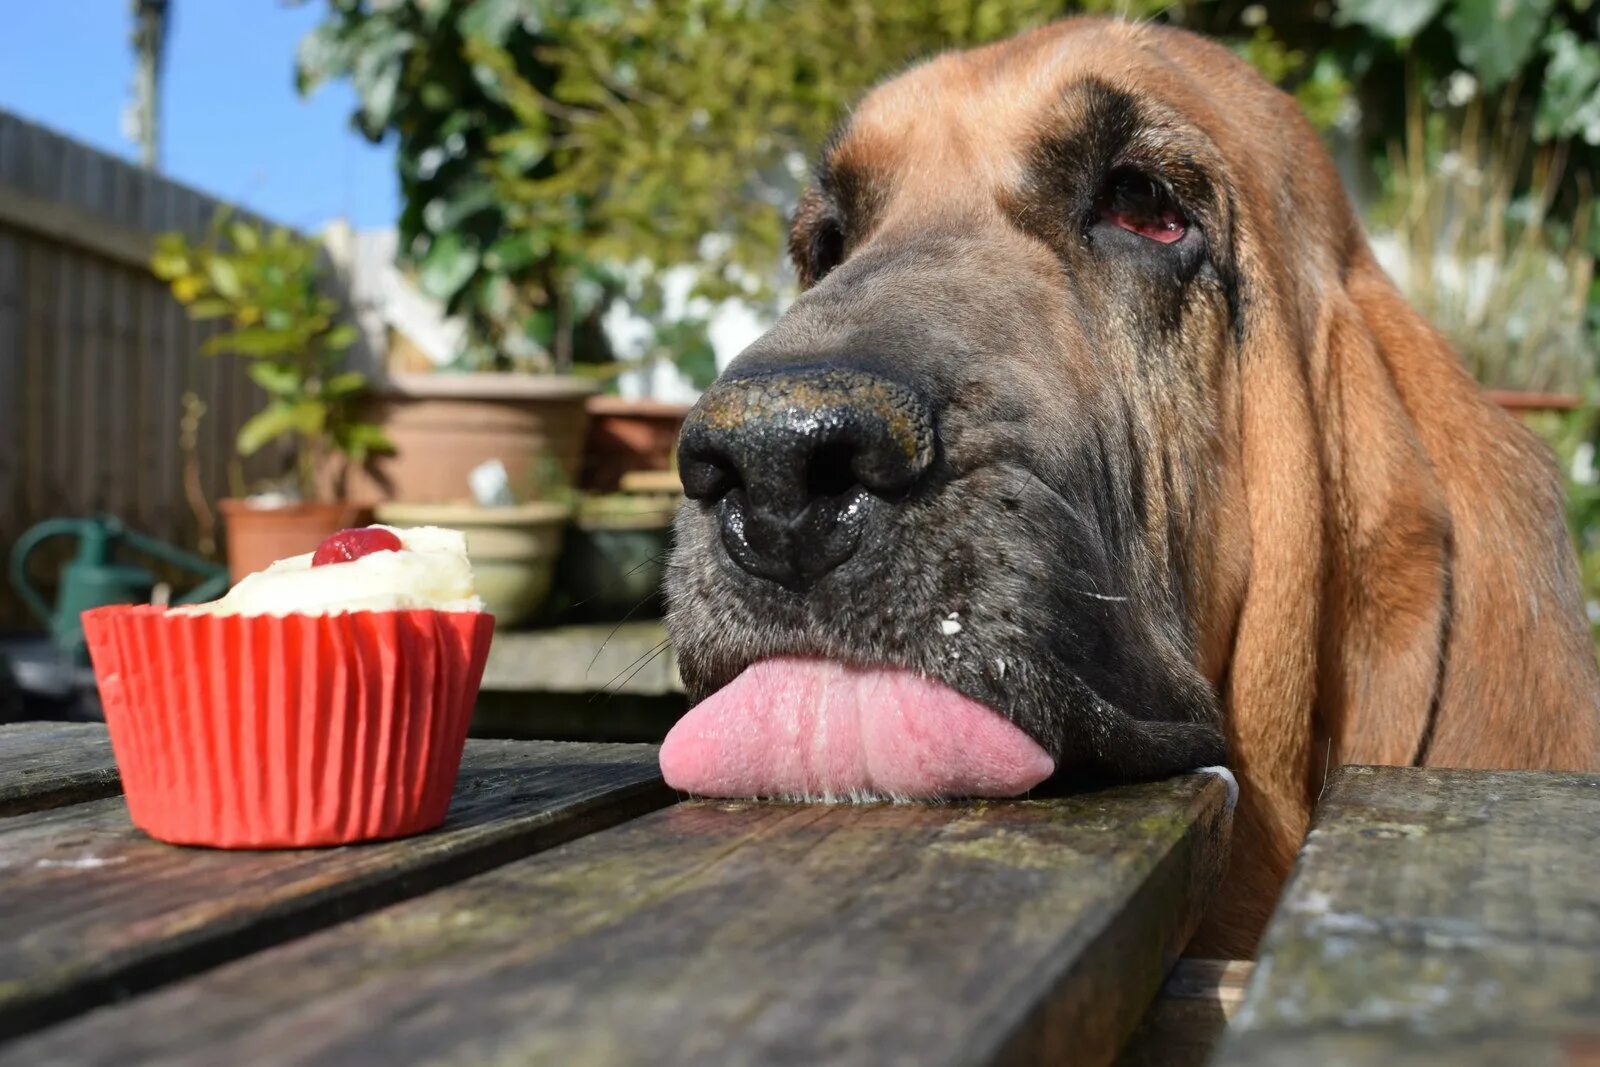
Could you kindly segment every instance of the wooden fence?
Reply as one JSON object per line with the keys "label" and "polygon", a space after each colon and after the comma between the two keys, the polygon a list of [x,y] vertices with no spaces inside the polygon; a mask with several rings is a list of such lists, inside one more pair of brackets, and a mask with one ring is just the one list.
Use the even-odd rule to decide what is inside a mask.
{"label": "wooden fence", "polygon": [[[142,531],[189,549],[200,545],[211,519],[210,506],[227,492],[234,434],[262,398],[237,361],[202,357],[201,343],[216,327],[194,324],[146,267],[154,235],[167,230],[203,231],[219,201],[0,111],[0,562],[23,530],[43,518],[110,512]],[[206,408],[189,460],[179,443],[186,391],[196,393]],[[0,630],[30,625],[7,581],[0,579]],[[197,464],[199,498],[185,491],[185,467]]]}

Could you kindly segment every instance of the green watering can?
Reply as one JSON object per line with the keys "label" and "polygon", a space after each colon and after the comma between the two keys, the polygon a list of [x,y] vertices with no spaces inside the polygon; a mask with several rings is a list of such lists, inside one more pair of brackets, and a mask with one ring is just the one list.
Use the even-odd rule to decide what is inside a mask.
{"label": "green watering can", "polygon": [[[48,627],[53,644],[63,656],[83,665],[88,663],[80,617],[82,611],[106,605],[148,603],[155,588],[157,578],[145,568],[113,561],[116,552],[122,545],[203,576],[203,582],[173,603],[192,603],[215,598],[228,588],[228,569],[204,558],[124,527],[119,520],[108,515],[90,518],[61,518],[44,521],[27,530],[14,546],[10,558],[10,580],[32,612]],[[27,580],[27,561],[44,541],[63,536],[78,538],[78,554],[61,571],[54,609]]]}

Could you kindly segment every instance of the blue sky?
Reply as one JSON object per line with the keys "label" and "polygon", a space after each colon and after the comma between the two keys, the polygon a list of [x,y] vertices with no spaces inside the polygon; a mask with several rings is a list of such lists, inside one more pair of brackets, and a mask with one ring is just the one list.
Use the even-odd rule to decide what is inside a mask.
{"label": "blue sky", "polygon": [[[295,227],[314,228],[334,217],[345,216],[362,228],[390,225],[399,211],[392,144],[372,146],[348,125],[354,96],[346,84],[325,85],[303,101],[293,86],[293,58],[298,40],[321,19],[323,2],[288,7],[275,0],[173,0],[166,63],[162,170],[167,176]],[[136,148],[121,135],[121,114],[130,94],[133,67],[129,0],[6,0],[0,39],[0,108],[126,158],[136,158]]]}

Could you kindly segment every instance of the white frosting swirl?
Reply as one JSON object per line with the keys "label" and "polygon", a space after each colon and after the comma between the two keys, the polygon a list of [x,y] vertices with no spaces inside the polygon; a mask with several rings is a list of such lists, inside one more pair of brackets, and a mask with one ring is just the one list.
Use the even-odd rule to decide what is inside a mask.
{"label": "white frosting swirl", "polygon": [[279,560],[262,571],[248,575],[219,600],[173,609],[177,612],[222,615],[327,615],[351,612],[426,609],[455,612],[482,612],[483,604],[476,594],[464,533],[437,527],[396,528],[381,526],[401,539],[403,550],[374,552],[349,561],[312,567],[312,553]]}

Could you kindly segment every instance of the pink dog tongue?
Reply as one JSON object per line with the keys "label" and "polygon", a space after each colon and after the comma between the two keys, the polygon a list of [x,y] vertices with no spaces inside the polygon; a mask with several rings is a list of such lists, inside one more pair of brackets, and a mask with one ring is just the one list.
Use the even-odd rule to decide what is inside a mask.
{"label": "pink dog tongue", "polygon": [[866,794],[897,797],[1012,796],[1025,792],[1052,774],[1055,762],[1038,744],[996,712],[939,683],[903,671],[853,668],[822,660],[774,659],[758,662],[688,712],[672,729],[660,749],[660,763],[666,782],[675,789],[699,795],[731,797],[764,796],[840,798]]}

